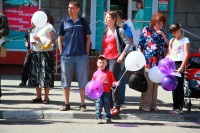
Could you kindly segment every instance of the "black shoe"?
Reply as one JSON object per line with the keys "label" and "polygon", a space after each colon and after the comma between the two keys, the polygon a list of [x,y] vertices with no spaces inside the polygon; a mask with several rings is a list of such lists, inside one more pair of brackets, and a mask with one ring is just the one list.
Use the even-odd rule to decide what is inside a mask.
{"label": "black shoe", "polygon": [[42,98],[38,99],[33,99],[29,102],[32,103],[42,103]]}
{"label": "black shoe", "polygon": [[26,86],[26,83],[22,82],[18,85],[21,86]]}
{"label": "black shoe", "polygon": [[70,104],[65,104],[58,110],[63,111],[65,111],[70,110]]}
{"label": "black shoe", "polygon": [[80,105],[80,111],[83,112],[87,112],[86,105]]}
{"label": "black shoe", "polygon": [[106,122],[107,124],[111,124],[112,123],[111,119],[107,119]]}

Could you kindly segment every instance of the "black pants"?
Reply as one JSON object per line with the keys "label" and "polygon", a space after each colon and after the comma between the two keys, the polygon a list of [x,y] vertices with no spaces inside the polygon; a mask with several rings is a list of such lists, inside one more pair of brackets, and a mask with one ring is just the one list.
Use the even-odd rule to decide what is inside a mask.
{"label": "black pants", "polygon": [[[120,63],[117,63],[117,59],[110,59],[112,60],[108,60],[108,68],[113,74],[116,81],[119,81],[120,77],[120,73],[121,71],[124,67],[124,62]],[[110,98],[110,106],[111,108],[115,108],[120,109],[121,100],[120,95],[120,89],[121,88],[117,87],[115,93],[113,90],[115,90],[115,86],[113,89],[111,89]]]}
{"label": "black pants", "polygon": [[2,96],[1,89],[1,74],[0,77],[0,98]]}
{"label": "black pants", "polygon": [[27,54],[26,54],[24,63],[22,71],[22,78],[21,76],[22,83],[23,81],[26,85],[26,81],[27,82],[30,71],[31,61],[32,53],[27,52]]}
{"label": "black pants", "polygon": [[[181,77],[176,77],[178,81],[178,84],[176,88],[172,93],[173,99],[173,109],[178,109],[182,110],[184,101],[184,73],[181,73]],[[179,68],[182,62],[175,62],[176,66],[176,70]]]}

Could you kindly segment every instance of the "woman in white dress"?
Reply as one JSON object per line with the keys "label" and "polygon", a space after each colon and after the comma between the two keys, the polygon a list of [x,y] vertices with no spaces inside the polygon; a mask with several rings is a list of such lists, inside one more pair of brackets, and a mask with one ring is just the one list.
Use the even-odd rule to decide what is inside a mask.
{"label": "woman in white dress", "polygon": [[48,104],[49,102],[49,96],[48,98],[50,88],[54,87],[54,69],[53,50],[53,45],[55,42],[55,29],[53,26],[53,19],[51,15],[48,10],[43,10],[46,14],[48,19],[46,25],[42,27],[37,27],[33,29],[33,33],[35,33],[35,36],[32,38],[37,41],[36,42],[32,43],[32,48],[33,54],[32,52],[31,71],[29,77],[29,86],[32,87],[36,87],[36,88],[37,97],[29,102],[34,103],[42,102],[42,95],[41,97],[42,88],[44,88],[45,92],[44,100],[43,102],[44,104]]}

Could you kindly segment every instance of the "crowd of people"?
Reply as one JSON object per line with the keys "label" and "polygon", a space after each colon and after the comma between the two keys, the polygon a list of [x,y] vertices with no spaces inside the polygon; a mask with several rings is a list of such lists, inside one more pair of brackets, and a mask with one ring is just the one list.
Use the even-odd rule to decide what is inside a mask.
{"label": "crowd of people", "polygon": [[[125,75],[120,81],[120,78],[125,71],[125,56],[131,51],[135,50],[142,53],[145,57],[146,61],[144,72],[144,75],[147,81],[147,90],[141,93],[139,108],[139,110],[148,112],[153,111],[160,111],[156,105],[157,97],[158,84],[151,81],[148,76],[150,69],[158,65],[160,60],[166,57],[172,59],[176,64],[176,68],[177,72],[182,74],[182,77],[177,77],[178,81],[178,86],[173,92],[173,109],[168,113],[173,114],[180,114],[184,112],[182,110],[184,97],[183,88],[183,73],[185,64],[186,64],[189,52],[189,39],[185,37],[181,34],[181,28],[180,24],[175,23],[170,26],[170,31],[174,37],[169,41],[165,31],[164,32],[163,27],[166,23],[166,16],[160,12],[154,13],[150,21],[150,26],[143,27],[142,23],[138,22],[143,20],[144,16],[143,3],[139,0],[137,4],[138,11],[132,21],[134,23],[135,33],[132,32],[130,25],[123,21],[123,11],[119,10],[107,12],[104,21],[108,29],[104,29],[101,47],[97,59],[97,70],[93,75],[92,80],[96,80],[102,83],[104,90],[102,96],[95,100],[96,119],[98,123],[101,123],[102,115],[102,109],[104,106],[106,123],[111,123],[111,116],[120,113],[120,107],[125,101],[125,92],[126,82]],[[85,87],[88,81],[89,69],[90,36],[91,32],[89,24],[86,19],[78,16],[80,9],[80,3],[75,1],[70,1],[68,7],[69,16],[61,20],[59,26],[57,33],[58,37],[58,46],[61,57],[61,87],[64,88],[64,93],[65,101],[63,106],[58,110],[63,111],[70,110],[70,103],[69,99],[70,95],[70,89],[73,76],[73,70],[75,69],[77,79],[80,92],[80,111],[87,111],[85,100]],[[53,50],[53,46],[55,42],[55,36],[56,32],[54,26],[53,18],[48,10],[43,10],[46,14],[48,19],[46,25],[42,27],[36,27],[32,21],[32,27],[28,29],[25,38],[25,44],[28,50],[26,56],[22,73],[22,82],[18,85],[23,86],[28,82],[28,86],[36,88],[37,97],[29,102],[34,103],[42,102],[47,105],[50,101],[48,96],[50,88],[54,87],[54,71]],[[30,42],[30,33],[36,33],[33,38],[36,42]],[[42,88],[44,88],[45,92],[44,100],[42,100]],[[168,46],[168,52],[166,55],[165,50]]]}

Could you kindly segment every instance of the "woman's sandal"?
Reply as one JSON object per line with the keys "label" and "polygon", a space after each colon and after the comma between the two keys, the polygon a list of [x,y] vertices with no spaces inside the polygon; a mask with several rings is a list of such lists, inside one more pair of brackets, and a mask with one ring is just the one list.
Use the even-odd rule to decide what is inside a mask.
{"label": "woman's sandal", "polygon": [[41,103],[42,102],[42,98],[38,99],[33,99],[29,102],[32,103]]}
{"label": "woman's sandal", "polygon": [[45,101],[44,99],[43,104],[49,104],[50,100],[48,99],[46,100]]}

